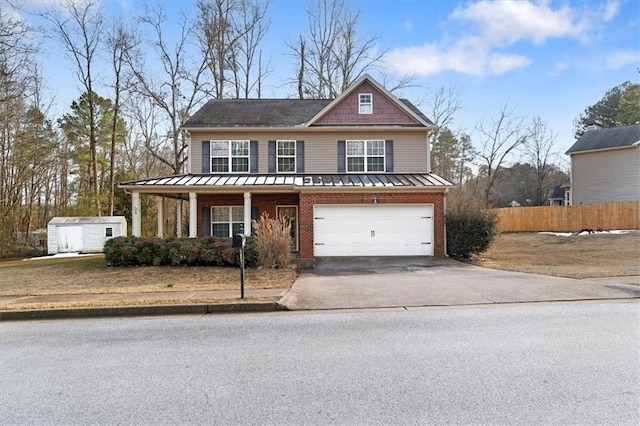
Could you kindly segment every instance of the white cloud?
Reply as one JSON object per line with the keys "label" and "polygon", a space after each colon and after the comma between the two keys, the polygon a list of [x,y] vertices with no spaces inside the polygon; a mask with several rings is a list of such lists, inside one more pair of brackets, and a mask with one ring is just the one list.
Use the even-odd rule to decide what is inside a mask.
{"label": "white cloud", "polygon": [[628,65],[635,64],[640,66],[640,51],[625,50],[627,51],[616,51],[608,53],[604,59],[603,64],[603,68],[606,70],[617,70],[624,67]]}
{"label": "white cloud", "polygon": [[403,27],[406,29],[404,30],[411,31],[413,28],[414,24],[412,20],[405,20],[403,24]]}
{"label": "white cloud", "polygon": [[[551,39],[572,39],[583,41],[588,39],[598,24],[611,21],[619,11],[619,0],[610,0],[595,7],[588,2],[580,9],[566,5],[555,7],[547,0],[496,1],[480,0],[456,8],[450,15],[447,23],[451,28],[450,32],[462,34],[460,38],[451,42],[445,37],[440,41],[428,42],[421,46],[414,46],[395,49],[385,56],[385,61],[389,69],[400,74],[431,75],[446,71],[451,71],[472,75],[501,75],[512,70],[529,66],[534,60],[518,52],[509,52],[517,44],[526,42],[539,46]],[[612,66],[630,63],[628,55],[621,54],[607,60]],[[566,62],[556,64],[555,72],[559,72],[567,66]]]}
{"label": "white cloud", "polygon": [[505,73],[514,69],[526,67],[531,64],[532,60],[531,59],[521,55],[513,55],[494,53],[489,56],[487,66],[490,75],[500,75]]}
{"label": "white cloud", "polygon": [[618,1],[612,1],[605,4],[601,5],[602,11],[602,20],[605,22],[611,22],[618,12],[620,5]]}
{"label": "white cloud", "polygon": [[532,63],[530,59],[520,55],[503,54],[489,51],[486,46],[481,43],[477,39],[469,38],[460,41],[450,48],[445,47],[434,43],[421,46],[395,50],[385,56],[385,63],[388,68],[399,73],[405,73],[425,76],[437,74],[444,71],[452,71],[472,75],[500,75],[517,68],[525,67]]}
{"label": "white cloud", "polygon": [[558,37],[577,37],[584,30],[578,23],[575,15],[569,7],[565,6],[553,11],[546,2],[534,3],[527,1],[491,1],[483,0],[462,8],[458,8],[452,13],[451,19],[474,23],[477,31],[488,43],[499,44],[511,44],[523,40],[529,40],[536,44],[541,44],[549,38]]}

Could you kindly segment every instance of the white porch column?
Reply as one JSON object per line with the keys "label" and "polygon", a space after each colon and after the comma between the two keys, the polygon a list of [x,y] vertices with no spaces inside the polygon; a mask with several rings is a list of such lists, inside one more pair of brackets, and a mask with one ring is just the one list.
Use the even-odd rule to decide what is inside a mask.
{"label": "white porch column", "polygon": [[247,236],[251,234],[251,193],[245,191],[244,196],[244,232]]}
{"label": "white porch column", "polygon": [[158,238],[163,238],[164,236],[164,197],[157,197],[157,234]]}
{"label": "white porch column", "polygon": [[181,200],[178,200],[176,204],[176,238],[181,238],[182,236],[182,204]]}
{"label": "white porch column", "polygon": [[193,192],[189,192],[189,238],[197,238],[197,193]]}
{"label": "white porch column", "polygon": [[132,192],[132,236],[137,237],[141,237],[141,214],[140,193],[138,192]]}

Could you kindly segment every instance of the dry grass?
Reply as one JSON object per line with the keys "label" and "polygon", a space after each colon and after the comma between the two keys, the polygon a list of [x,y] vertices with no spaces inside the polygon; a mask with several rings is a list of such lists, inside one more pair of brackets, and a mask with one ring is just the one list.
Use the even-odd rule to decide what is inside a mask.
{"label": "dry grass", "polygon": [[[155,267],[151,266],[124,268],[107,267],[102,255],[89,257],[23,261],[0,262],[0,296],[54,295],[69,294],[91,294],[149,292],[201,291],[208,290],[235,290],[239,288],[240,270],[236,268],[210,267]],[[297,272],[292,269],[246,269],[245,289],[289,288],[295,280]]]}
{"label": "dry grass", "polygon": [[490,268],[526,272],[572,278],[594,278],[614,276],[640,276],[640,232],[636,231],[626,234],[615,234],[603,233],[575,236],[556,236],[534,233],[512,233],[500,234],[491,248],[473,261],[477,265]]}

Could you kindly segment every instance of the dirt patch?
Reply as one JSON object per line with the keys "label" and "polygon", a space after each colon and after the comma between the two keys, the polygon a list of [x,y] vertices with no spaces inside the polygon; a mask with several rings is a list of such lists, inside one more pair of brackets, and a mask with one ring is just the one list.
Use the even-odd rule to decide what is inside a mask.
{"label": "dirt patch", "polygon": [[[95,294],[116,293],[196,291],[213,290],[236,290],[240,286],[240,268],[210,267],[141,267],[121,268],[107,267],[102,256],[26,261],[14,261],[0,263],[0,296],[56,295],[67,294]],[[245,289],[289,288],[295,280],[297,274],[295,269],[246,269]]]}
{"label": "dirt patch", "polygon": [[489,250],[472,261],[479,266],[491,268],[573,278],[594,278],[620,276],[640,276],[640,231],[633,231],[625,234],[599,233],[585,235],[559,236],[535,233],[510,233],[500,234]]}

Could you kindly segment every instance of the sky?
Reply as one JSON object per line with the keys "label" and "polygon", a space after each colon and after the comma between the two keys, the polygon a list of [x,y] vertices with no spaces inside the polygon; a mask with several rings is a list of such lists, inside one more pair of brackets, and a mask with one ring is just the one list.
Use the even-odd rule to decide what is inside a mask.
{"label": "sky", "polygon": [[[563,153],[574,143],[573,122],[584,109],[601,99],[606,91],[626,81],[640,83],[640,0],[492,1],[401,0],[347,0],[352,10],[361,12],[358,31],[364,39],[378,36],[376,50],[384,53],[384,71],[391,77],[414,75],[414,86],[395,95],[409,99],[427,112],[430,94],[439,89],[454,87],[461,94],[462,106],[451,127],[471,134],[473,142],[478,143],[477,128],[479,121],[490,121],[506,103],[519,116],[542,118],[557,135],[556,146],[561,158],[568,159]],[[284,84],[296,74],[294,60],[289,54],[287,43],[306,33],[305,0],[272,0],[268,12],[271,22],[269,31],[263,42],[263,49],[270,62],[271,72],[265,84],[263,97],[287,97],[294,95],[294,88]],[[71,64],[56,45],[44,36],[40,60],[47,90],[55,104],[54,110],[62,111],[81,94]],[[101,0],[108,15],[131,22],[146,4],[162,3],[170,18],[167,30],[177,32],[179,16],[183,14],[194,17],[196,13],[195,1]],[[23,16],[32,26],[41,24],[32,12],[56,5],[53,0],[13,0],[21,3]],[[6,9],[6,0],[0,0],[1,8]]]}

